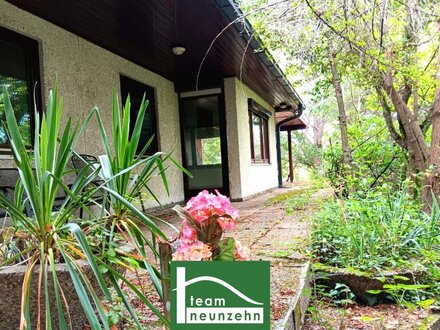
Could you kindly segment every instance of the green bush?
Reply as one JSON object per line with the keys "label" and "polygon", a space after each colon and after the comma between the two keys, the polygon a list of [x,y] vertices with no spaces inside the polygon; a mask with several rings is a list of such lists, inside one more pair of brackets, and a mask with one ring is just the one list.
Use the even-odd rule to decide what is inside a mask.
{"label": "green bush", "polygon": [[422,263],[427,260],[424,256],[429,251],[438,255],[440,248],[440,214],[438,205],[435,205],[430,215],[423,213],[419,204],[413,201],[405,190],[401,190],[395,193],[372,192],[355,196],[351,199],[328,202],[314,220],[314,228],[312,236],[312,252],[315,258],[321,262],[331,266],[353,268],[360,270],[374,272],[387,269],[406,269],[418,262]]}
{"label": "green bush", "polygon": [[361,121],[356,121],[349,126],[348,133],[350,144],[351,154],[353,161],[353,177],[347,177],[347,168],[343,161],[342,149],[340,139],[337,132],[331,137],[329,145],[326,147],[323,155],[325,175],[337,192],[341,192],[344,196],[349,191],[355,190],[367,192],[372,189],[377,189],[384,185],[392,185],[395,189],[406,177],[406,166],[407,162],[405,152],[394,142],[391,139],[384,123],[383,118],[376,116],[364,116]]}

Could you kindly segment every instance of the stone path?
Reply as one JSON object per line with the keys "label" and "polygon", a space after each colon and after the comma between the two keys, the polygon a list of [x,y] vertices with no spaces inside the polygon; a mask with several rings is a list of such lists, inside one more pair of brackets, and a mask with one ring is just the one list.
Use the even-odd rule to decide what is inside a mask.
{"label": "stone path", "polygon": [[[273,328],[280,328],[285,321],[293,323],[290,316],[286,315],[293,301],[298,298],[301,279],[304,274],[304,269],[308,267],[308,260],[304,252],[310,241],[311,224],[310,220],[317,205],[316,201],[327,198],[332,194],[330,190],[319,190],[312,195],[309,203],[304,209],[287,213],[283,202],[274,203],[272,199],[280,194],[287,195],[297,190],[298,196],[307,193],[307,186],[296,185],[288,188],[278,188],[243,202],[232,203],[240,212],[240,217],[235,230],[230,233],[244,245],[250,248],[250,260],[271,260],[271,316]],[[179,229],[182,221],[175,215],[173,211],[168,209],[157,214],[158,217],[171,223]],[[171,234],[172,232],[164,228],[167,233]],[[227,237],[228,233],[223,236]]]}

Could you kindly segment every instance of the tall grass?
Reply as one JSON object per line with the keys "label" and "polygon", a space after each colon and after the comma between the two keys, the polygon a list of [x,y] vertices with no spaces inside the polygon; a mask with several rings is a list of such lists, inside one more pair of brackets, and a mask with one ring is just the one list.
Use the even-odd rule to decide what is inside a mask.
{"label": "tall grass", "polygon": [[393,193],[370,192],[361,198],[353,198],[343,201],[333,201],[326,204],[322,212],[318,214],[313,223],[312,248],[313,255],[320,261],[329,265],[339,267],[351,267],[361,270],[373,271],[400,268],[404,269],[411,268],[417,262],[422,263],[426,251],[440,251],[440,215],[439,206],[435,203],[430,214],[422,212],[420,205],[411,198],[404,189]]}

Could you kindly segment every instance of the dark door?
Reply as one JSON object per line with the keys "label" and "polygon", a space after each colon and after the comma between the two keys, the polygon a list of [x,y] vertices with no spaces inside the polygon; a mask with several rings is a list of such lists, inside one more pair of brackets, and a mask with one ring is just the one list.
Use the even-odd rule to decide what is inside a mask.
{"label": "dark door", "polygon": [[216,189],[225,195],[229,195],[228,172],[225,123],[225,114],[224,109],[223,94],[216,95],[200,96],[180,99],[182,137],[183,157],[185,167],[190,171],[193,176],[192,178],[185,175],[185,197],[188,198],[194,196],[199,192],[205,189],[212,191]]}

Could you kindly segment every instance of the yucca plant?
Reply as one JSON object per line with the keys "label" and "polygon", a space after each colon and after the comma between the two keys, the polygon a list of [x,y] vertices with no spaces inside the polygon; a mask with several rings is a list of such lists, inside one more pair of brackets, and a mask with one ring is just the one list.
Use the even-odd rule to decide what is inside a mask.
{"label": "yucca plant", "polygon": [[[99,112],[96,108],[88,117],[85,124],[74,123],[69,119],[62,129],[60,124],[63,104],[56,87],[49,92],[47,110],[40,116],[36,110],[33,152],[25,146],[6,87],[3,92],[5,105],[6,129],[20,178],[15,191],[15,197],[13,201],[0,193],[0,207],[6,209],[12,222],[14,231],[7,235],[20,239],[21,249],[9,255],[7,259],[0,262],[0,268],[20,262],[27,264],[23,284],[20,329],[29,329],[34,323],[40,328],[44,317],[45,329],[69,329],[71,326],[68,303],[56,272],[56,264],[64,261],[66,265],[85,315],[92,329],[110,329],[107,312],[101,301],[103,295],[108,302],[112,299],[108,286],[112,287],[115,294],[119,296],[138,328],[141,326],[120,285],[130,288],[140,300],[150,307],[166,325],[168,322],[154,306],[123,274],[120,267],[114,267],[115,263],[121,265],[135,264],[135,259],[153,275],[153,279],[157,277],[155,271],[146,260],[144,244],[150,242],[135,223],[134,218],[144,222],[150,231],[161,237],[165,236],[156,225],[133,205],[133,198],[119,187],[131,179],[131,171],[141,163],[147,168],[153,161],[159,169],[165,183],[162,163],[156,160],[161,157],[157,156],[148,160],[139,158],[137,163],[118,160],[115,164],[107,155],[100,158],[104,168],[86,167],[77,173],[72,183],[66,185],[66,175],[70,172],[69,161],[81,135],[93,113],[97,114],[103,132],[104,130]],[[113,213],[111,224],[112,228],[109,235],[104,227],[98,240],[106,242],[97,248],[96,237],[85,235],[90,226],[102,224],[103,219],[97,216],[85,222],[75,221],[75,212],[80,208],[86,209],[88,214],[94,214],[86,207],[99,189],[103,189],[110,197]],[[118,247],[114,241],[115,225],[135,242],[136,249],[141,252],[142,257],[130,254],[118,254],[111,260],[105,252]],[[31,289],[31,277],[38,276],[37,286],[38,304],[38,315],[37,320],[31,320],[30,296],[35,294]],[[89,189],[91,183],[99,172],[105,180],[102,186]],[[78,259],[86,259],[92,272],[92,279],[85,269],[79,266]],[[136,184],[145,183],[154,166],[151,166],[147,174],[141,175]],[[116,142],[119,134],[127,134],[126,130],[115,130],[114,138]],[[103,140],[108,155],[111,150],[104,133]],[[23,211],[25,203],[30,211],[31,216],[27,216]],[[119,121],[114,109],[113,114],[113,125]],[[56,311],[50,308],[52,300],[56,300]],[[62,192],[66,197],[59,204],[59,197]],[[137,195],[140,187],[130,190]],[[115,262],[116,257],[120,257],[120,262]],[[52,287],[54,294],[49,294]],[[53,319],[59,320],[55,325]],[[121,145],[115,145],[116,150]],[[44,311],[44,316],[39,311]]]}
{"label": "yucca plant", "polygon": [[[62,100],[58,98],[57,87],[49,93],[47,111],[41,115],[35,110],[35,124],[33,153],[29,151],[23,141],[10,99],[6,87],[3,92],[5,107],[6,129],[20,179],[17,184],[15,202],[0,193],[0,205],[7,210],[15,230],[15,236],[20,237],[24,245],[20,252],[3,261],[0,267],[11,264],[20,259],[25,261],[27,267],[23,284],[20,329],[30,328],[33,323],[40,325],[40,320],[30,320],[30,311],[31,279],[36,269],[38,274],[38,305],[44,295],[45,307],[45,322],[47,330],[54,327],[49,302],[52,298],[56,299],[59,329],[67,329],[69,325],[64,313],[63,306],[67,309],[68,302],[64,300],[63,290],[59,283],[55,269],[56,263],[65,262],[87,317],[92,326],[99,327],[100,322],[94,311],[96,309],[104,326],[106,318],[104,311],[100,305],[98,295],[91,286],[81,268],[75,263],[75,259],[86,258],[103,294],[110,299],[110,294],[98,266],[98,260],[93,254],[87,240],[78,224],[69,222],[75,210],[82,205],[87,196],[82,196],[78,193],[89,183],[87,177],[78,175],[69,188],[63,180],[73,149],[78,141],[80,127],[69,119],[62,131],[61,126]],[[26,216],[23,211],[23,203],[28,203],[32,216]],[[61,205],[56,205],[57,198],[63,190],[66,196]],[[53,282],[55,297],[49,297],[49,281]]]}
{"label": "yucca plant", "polygon": [[[160,204],[159,200],[149,185],[150,180],[155,176],[160,178],[165,189],[169,194],[169,187],[165,173],[168,162],[189,175],[187,171],[172,158],[170,154],[159,152],[147,156],[147,150],[154,138],[153,135],[139,152],[138,148],[141,135],[142,125],[149,102],[143,98],[136,118],[130,118],[130,112],[131,104],[129,95],[126,100],[125,105],[121,110],[116,91],[113,89],[112,106],[112,132],[113,144],[111,145],[99,111],[96,112],[99,124],[105,154],[98,157],[101,167],[100,175],[104,183],[101,188],[107,193],[110,212],[107,217],[107,222],[110,229],[110,236],[117,232],[132,246],[134,252],[130,254],[130,265],[126,267],[139,267],[148,271],[154,286],[161,298],[163,298],[160,275],[159,271],[148,262],[150,256],[160,257],[155,243],[157,238],[167,239],[163,232],[156,226],[156,222],[161,222],[161,219],[147,215],[139,210],[139,205],[142,201],[142,194],[148,193]],[[130,133],[130,122],[135,119],[132,131]],[[152,310],[159,314],[150,303],[146,302]],[[179,231],[168,223],[162,222],[172,227],[177,233]],[[161,320],[168,322],[160,315]]]}

